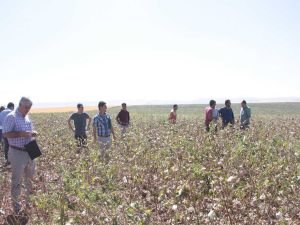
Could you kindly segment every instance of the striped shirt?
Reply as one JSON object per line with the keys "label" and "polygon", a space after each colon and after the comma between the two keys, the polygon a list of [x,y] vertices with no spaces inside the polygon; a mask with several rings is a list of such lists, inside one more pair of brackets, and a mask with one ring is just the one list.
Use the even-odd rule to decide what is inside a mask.
{"label": "striped shirt", "polygon": [[106,114],[97,114],[93,119],[93,126],[96,128],[98,137],[106,137],[110,136],[111,132],[111,128],[112,126],[111,122],[111,118],[109,114],[105,113]]}
{"label": "striped shirt", "polygon": [[[20,113],[18,109],[14,111],[13,111],[7,115],[4,121],[3,126],[3,133],[14,132],[18,132],[22,131],[31,132],[33,131],[33,126],[31,121],[28,115],[24,116]],[[32,137],[18,137],[16,138],[8,138],[9,145],[20,147],[22,148],[32,140]]]}

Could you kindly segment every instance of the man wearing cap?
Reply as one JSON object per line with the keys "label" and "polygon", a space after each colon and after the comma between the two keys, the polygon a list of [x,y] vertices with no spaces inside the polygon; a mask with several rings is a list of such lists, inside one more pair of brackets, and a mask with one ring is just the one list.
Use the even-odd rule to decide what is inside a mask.
{"label": "man wearing cap", "polygon": [[106,113],[107,107],[105,102],[101,100],[98,104],[99,113],[93,117],[93,129],[94,143],[98,141],[100,149],[100,154],[102,161],[106,155],[106,151],[110,148],[111,144],[111,133],[112,135],[115,140],[115,136],[110,115]]}
{"label": "man wearing cap", "polygon": [[28,115],[32,105],[32,101],[26,97],[22,97],[20,101],[17,109],[6,116],[3,126],[3,134],[8,140],[9,145],[8,160],[10,161],[12,170],[11,185],[11,197],[13,209],[16,214],[21,210],[21,205],[18,200],[21,192],[22,182],[23,175],[24,176],[24,180],[26,192],[26,206],[29,202],[29,196],[32,192],[32,180],[35,170],[35,162],[30,157],[24,146],[36,137],[37,133],[34,129],[31,121]]}

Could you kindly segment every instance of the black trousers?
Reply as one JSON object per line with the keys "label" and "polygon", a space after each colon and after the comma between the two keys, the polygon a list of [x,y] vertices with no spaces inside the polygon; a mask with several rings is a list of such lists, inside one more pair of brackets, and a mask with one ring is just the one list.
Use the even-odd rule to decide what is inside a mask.
{"label": "black trousers", "polygon": [[75,134],[75,138],[77,141],[77,147],[79,147],[86,146],[87,144],[87,135],[85,134],[80,134],[82,135]]}
{"label": "black trousers", "polygon": [[3,145],[4,149],[5,159],[8,160],[8,154],[9,146],[8,139],[4,137],[3,137],[2,141],[3,139]]}

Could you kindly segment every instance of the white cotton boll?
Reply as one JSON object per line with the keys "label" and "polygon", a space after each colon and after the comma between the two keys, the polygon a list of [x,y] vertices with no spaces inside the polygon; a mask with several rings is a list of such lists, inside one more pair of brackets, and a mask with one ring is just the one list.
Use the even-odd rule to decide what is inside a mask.
{"label": "white cotton boll", "polygon": [[125,175],[122,179],[123,183],[128,183],[127,177]]}
{"label": "white cotton boll", "polygon": [[208,218],[212,220],[216,218],[216,214],[214,210],[212,210],[208,213],[207,217],[208,215]]}
{"label": "white cotton boll", "polygon": [[194,213],[195,212],[195,208],[191,206],[191,207],[188,208],[188,212],[190,213]]}
{"label": "white cotton boll", "polygon": [[135,208],[136,207],[136,203],[134,202],[130,204],[130,207]]}
{"label": "white cotton boll", "polygon": [[282,217],[282,213],[281,212],[277,212],[276,214],[276,218],[279,219],[283,218]]}
{"label": "white cotton boll", "polygon": [[266,198],[265,194],[263,194],[258,198],[261,200],[265,200]]}
{"label": "white cotton boll", "polygon": [[230,176],[227,180],[227,182],[231,183],[235,181],[236,177],[234,176]]}
{"label": "white cotton boll", "polygon": [[177,205],[173,205],[172,208],[173,211],[176,211],[178,207]]}

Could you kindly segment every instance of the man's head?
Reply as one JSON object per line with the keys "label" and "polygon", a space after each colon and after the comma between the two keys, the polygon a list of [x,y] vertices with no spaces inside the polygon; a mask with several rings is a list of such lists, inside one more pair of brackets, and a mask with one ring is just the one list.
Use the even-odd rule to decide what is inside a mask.
{"label": "man's head", "polygon": [[19,110],[23,116],[26,116],[30,110],[32,105],[32,101],[28,98],[27,97],[23,97],[20,99],[19,106]]}
{"label": "man's head", "polygon": [[14,110],[14,103],[10,102],[7,104],[7,108],[12,109],[10,110]]}
{"label": "man's head", "polygon": [[174,103],[173,108],[175,111],[178,109],[178,105],[176,104],[175,105]]}
{"label": "man's head", "polygon": [[84,108],[82,103],[78,103],[77,106],[78,112],[81,113],[82,113]]}
{"label": "man's head", "polygon": [[210,100],[209,104],[211,108],[215,108],[216,105],[216,101],[214,100]]}
{"label": "man's head", "polygon": [[243,108],[247,106],[247,103],[244,99],[241,103],[241,105]]}
{"label": "man's head", "polygon": [[127,107],[126,103],[122,103],[121,105],[123,110],[126,110]]}
{"label": "man's head", "polygon": [[106,102],[102,101],[101,100],[98,104],[98,108],[100,113],[105,113],[107,109]]}
{"label": "man's head", "polygon": [[6,109],[5,108],[4,106],[0,106],[0,112]]}
{"label": "man's head", "polygon": [[231,101],[229,99],[225,101],[225,106],[229,108],[231,105]]}

